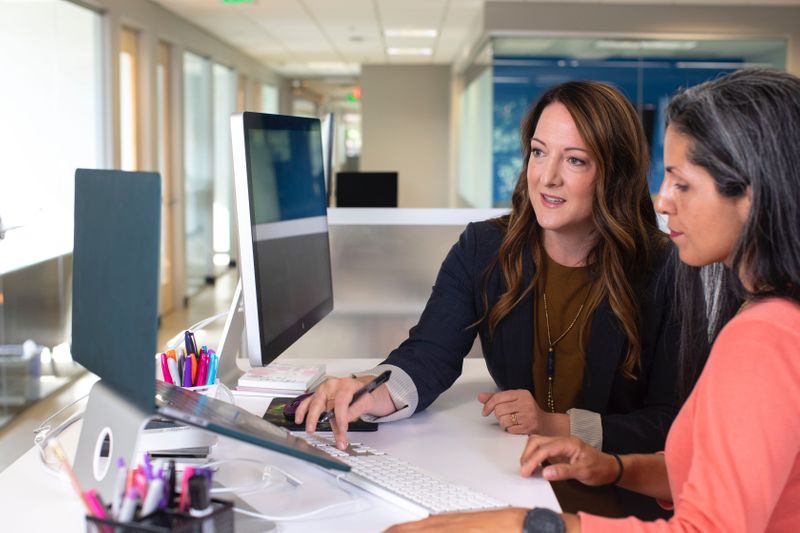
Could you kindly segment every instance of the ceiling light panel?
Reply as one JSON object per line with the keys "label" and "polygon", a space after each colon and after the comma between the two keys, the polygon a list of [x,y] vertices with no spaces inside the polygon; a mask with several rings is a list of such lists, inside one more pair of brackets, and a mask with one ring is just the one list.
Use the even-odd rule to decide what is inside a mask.
{"label": "ceiling light panel", "polygon": [[433,52],[432,48],[428,47],[388,47],[386,50],[387,54],[391,56],[431,56]]}
{"label": "ceiling light panel", "polygon": [[388,38],[423,38],[432,39],[437,37],[438,33],[437,29],[425,29],[403,28],[394,28],[392,29],[384,29],[384,35]]}

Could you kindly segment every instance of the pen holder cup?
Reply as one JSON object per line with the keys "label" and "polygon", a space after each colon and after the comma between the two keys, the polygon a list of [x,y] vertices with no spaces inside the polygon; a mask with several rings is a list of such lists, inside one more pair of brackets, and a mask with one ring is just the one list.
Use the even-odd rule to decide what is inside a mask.
{"label": "pen holder cup", "polygon": [[111,519],[103,519],[90,516],[86,516],[86,527],[87,533],[169,533],[204,533],[208,532],[225,533],[234,531],[234,524],[233,503],[215,499],[211,501],[214,511],[203,517],[196,517],[186,513],[181,513],[171,509],[160,509],[146,516],[134,521],[122,523]]}

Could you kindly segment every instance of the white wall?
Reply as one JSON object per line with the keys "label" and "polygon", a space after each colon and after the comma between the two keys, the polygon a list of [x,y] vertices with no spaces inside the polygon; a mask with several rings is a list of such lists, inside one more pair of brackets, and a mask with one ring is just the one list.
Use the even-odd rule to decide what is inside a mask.
{"label": "white wall", "polygon": [[448,207],[450,200],[450,160],[451,68],[447,66],[421,65],[363,65],[361,76],[362,100],[362,137],[363,141],[360,171],[399,171],[398,196],[398,207]]}

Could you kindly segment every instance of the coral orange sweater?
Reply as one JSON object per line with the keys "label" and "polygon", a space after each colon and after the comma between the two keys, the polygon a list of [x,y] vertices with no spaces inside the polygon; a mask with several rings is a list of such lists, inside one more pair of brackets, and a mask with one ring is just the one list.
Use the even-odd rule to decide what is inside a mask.
{"label": "coral orange sweater", "polygon": [[735,532],[799,532],[800,525],[800,306],[785,300],[772,299],[749,306],[725,326],[714,345],[702,375],[671,428],[666,443],[666,465],[676,513],[670,521],[642,522],[632,518],[614,520],[580,514],[582,532],[662,531]]}

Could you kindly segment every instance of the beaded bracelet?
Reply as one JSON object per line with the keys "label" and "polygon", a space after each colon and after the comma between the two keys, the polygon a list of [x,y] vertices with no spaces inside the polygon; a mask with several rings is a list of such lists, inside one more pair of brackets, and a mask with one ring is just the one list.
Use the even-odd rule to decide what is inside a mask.
{"label": "beaded bracelet", "polygon": [[624,467],[621,459],[618,454],[612,452],[611,454],[619,465],[619,471],[616,477],[609,485],[616,486],[622,478],[624,471]]}

